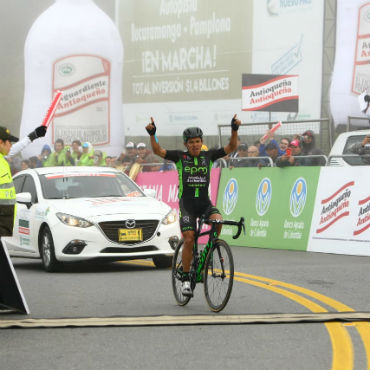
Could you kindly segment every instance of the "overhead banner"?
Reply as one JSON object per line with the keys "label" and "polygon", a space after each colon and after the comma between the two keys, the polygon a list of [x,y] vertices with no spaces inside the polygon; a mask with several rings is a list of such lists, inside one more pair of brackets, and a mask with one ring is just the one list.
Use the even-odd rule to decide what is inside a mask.
{"label": "overhead banner", "polygon": [[272,114],[262,111],[252,111],[248,112],[253,120],[268,121],[271,115],[271,121],[302,120],[316,119],[321,116],[322,73],[323,49],[323,30],[325,1],[309,0],[300,1],[294,0],[253,0],[253,7],[253,64],[252,71],[244,70],[243,73],[280,75],[299,75],[299,112],[277,112]]}
{"label": "overhead banner", "polygon": [[299,86],[300,92],[299,111],[283,108],[272,115],[272,120],[320,118],[321,102],[322,50],[324,1],[233,0],[231,7],[222,0],[117,0],[116,17],[125,50],[123,85],[123,110],[126,135],[135,136],[146,135],[145,128],[150,117],[154,116],[160,136],[179,136],[186,126],[198,126],[210,135],[218,135],[218,124],[227,124],[236,112],[243,122],[259,122],[268,120],[267,112],[259,110],[242,110],[241,82],[242,74],[299,75]]}
{"label": "overhead banner", "polygon": [[257,111],[284,112],[299,112],[298,75],[285,75],[281,76],[277,75],[251,74],[242,74],[242,110],[247,111]]}

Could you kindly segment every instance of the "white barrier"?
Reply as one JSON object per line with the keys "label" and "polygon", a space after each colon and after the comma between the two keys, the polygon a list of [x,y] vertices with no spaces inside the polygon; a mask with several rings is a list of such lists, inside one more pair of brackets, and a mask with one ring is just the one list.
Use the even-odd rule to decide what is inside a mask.
{"label": "white barrier", "polygon": [[308,243],[308,251],[354,255],[370,256],[370,166],[362,167],[342,167],[338,168],[325,167],[321,169],[317,190]]}

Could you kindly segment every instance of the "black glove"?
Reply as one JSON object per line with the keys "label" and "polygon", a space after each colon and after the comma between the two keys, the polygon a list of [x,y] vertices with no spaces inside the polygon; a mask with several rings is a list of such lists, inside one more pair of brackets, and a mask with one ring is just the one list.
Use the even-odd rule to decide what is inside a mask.
{"label": "black glove", "polygon": [[146,128],[147,131],[150,136],[154,136],[156,132],[156,127],[154,122],[150,123],[153,125],[153,128],[150,129]]}
{"label": "black glove", "polygon": [[238,131],[239,127],[240,126],[236,124],[236,119],[234,116],[231,121],[231,126],[233,131]]}
{"label": "black glove", "polygon": [[370,102],[370,95],[365,95],[364,98],[365,103],[366,102]]}
{"label": "black glove", "polygon": [[31,142],[40,137],[44,137],[46,133],[47,129],[45,126],[39,126],[32,132],[27,136],[30,138]]}

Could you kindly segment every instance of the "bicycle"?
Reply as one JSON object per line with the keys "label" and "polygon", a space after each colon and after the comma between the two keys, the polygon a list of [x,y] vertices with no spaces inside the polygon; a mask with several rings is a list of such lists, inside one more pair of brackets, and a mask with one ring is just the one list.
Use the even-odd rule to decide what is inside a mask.
{"label": "bicycle", "polygon": [[[216,230],[216,225],[222,224],[227,225],[238,226],[238,230],[232,239],[236,239],[240,236],[242,229],[245,235],[244,219],[242,216],[238,222],[234,221],[206,219],[202,215],[198,221],[195,238],[192,261],[190,269],[190,279],[191,287],[194,292],[197,283],[204,283],[204,292],[207,303],[213,312],[220,312],[226,305],[230,297],[233,285],[234,269],[233,255],[229,246],[224,240],[219,239]],[[181,239],[176,247],[173,258],[172,269],[172,286],[174,295],[178,305],[183,306],[187,304],[191,298],[182,294],[181,289],[183,280],[182,277],[182,255],[183,239]],[[203,250],[198,251],[198,238],[204,235],[209,235],[208,241]],[[202,233],[201,231],[203,224],[211,224],[211,229]]]}

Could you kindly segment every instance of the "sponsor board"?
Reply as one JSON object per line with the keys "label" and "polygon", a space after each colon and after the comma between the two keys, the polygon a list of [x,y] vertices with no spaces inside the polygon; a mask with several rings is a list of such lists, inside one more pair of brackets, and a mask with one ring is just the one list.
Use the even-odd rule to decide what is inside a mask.
{"label": "sponsor board", "polygon": [[370,255],[370,173],[361,167],[347,168],[331,168],[323,167],[321,171],[314,210],[312,218],[312,223],[308,248],[309,251],[358,255]]}
{"label": "sponsor board", "polygon": [[245,168],[223,169],[221,173],[217,206],[225,219],[237,221],[242,215],[246,221],[246,236],[242,235],[238,240],[234,240],[230,237],[235,234],[235,230],[230,226],[223,226],[221,237],[231,244],[265,248],[302,250],[306,250],[320,169],[316,167],[282,168],[259,169],[255,168]]}
{"label": "sponsor board", "polygon": [[253,74],[242,74],[242,110],[247,111],[255,111],[288,112],[298,112],[299,107],[298,79],[298,75],[275,75]]}

